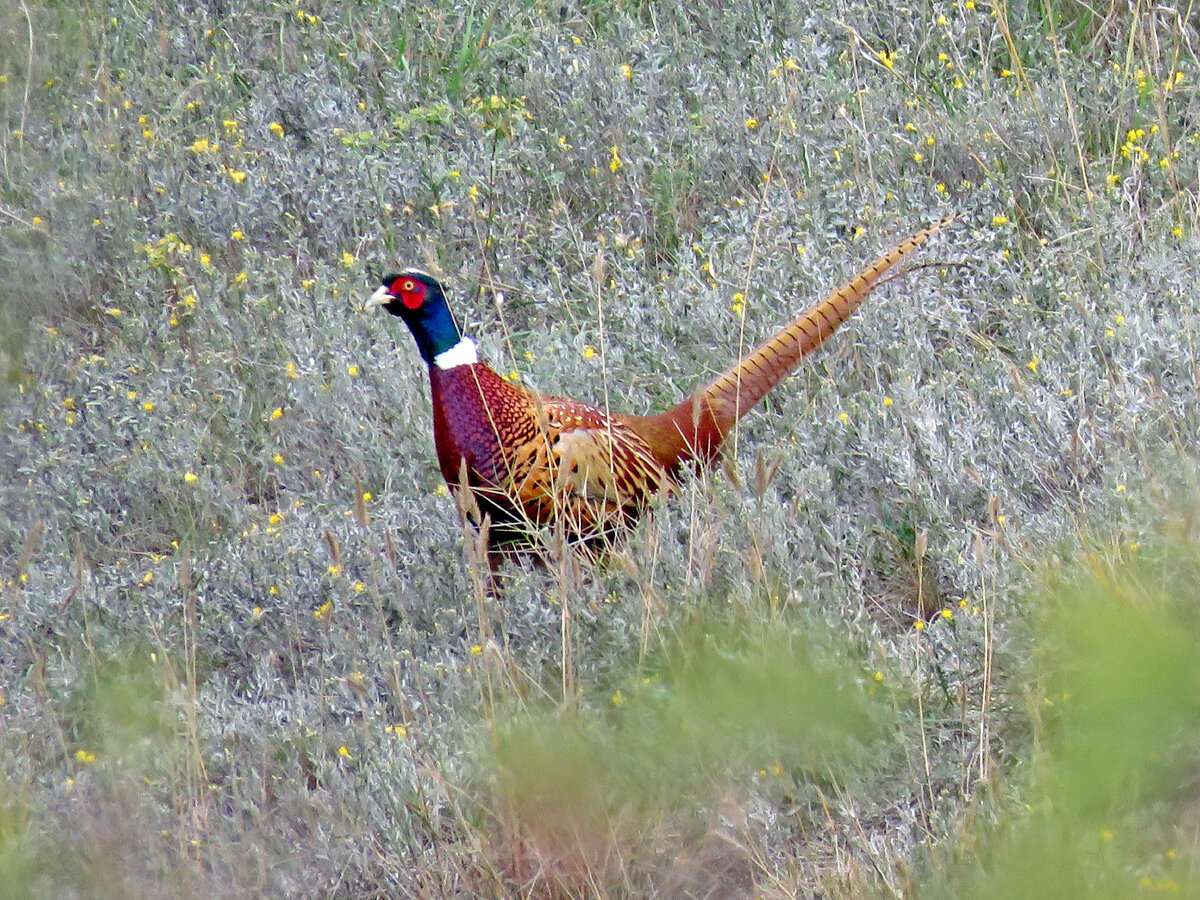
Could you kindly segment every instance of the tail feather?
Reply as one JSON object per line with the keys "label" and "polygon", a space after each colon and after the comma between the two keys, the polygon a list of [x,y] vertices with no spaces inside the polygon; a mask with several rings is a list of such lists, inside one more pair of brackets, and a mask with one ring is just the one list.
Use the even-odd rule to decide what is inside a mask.
{"label": "tail feather", "polygon": [[949,217],[909,237],[794,320],[736,364],[674,408],[658,416],[628,421],[630,425],[647,437],[662,463],[673,473],[681,463],[694,459],[704,461],[711,459],[736,422],[800,364],[803,357],[820,345],[852,314],[885,274],[903,258],[956,218]]}

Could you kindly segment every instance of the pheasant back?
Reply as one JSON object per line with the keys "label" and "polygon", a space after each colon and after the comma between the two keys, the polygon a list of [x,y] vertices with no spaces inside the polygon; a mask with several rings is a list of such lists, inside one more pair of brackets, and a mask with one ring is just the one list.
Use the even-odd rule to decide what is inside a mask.
{"label": "pheasant back", "polygon": [[588,404],[525,390],[505,380],[483,363],[447,369],[431,368],[435,444],[442,475],[453,488],[467,491],[466,514],[478,525],[488,516],[495,542],[503,546],[529,543],[538,530],[555,525],[570,539],[588,544],[606,542],[633,524],[645,506],[665,483],[664,472],[645,439],[615,418]]}

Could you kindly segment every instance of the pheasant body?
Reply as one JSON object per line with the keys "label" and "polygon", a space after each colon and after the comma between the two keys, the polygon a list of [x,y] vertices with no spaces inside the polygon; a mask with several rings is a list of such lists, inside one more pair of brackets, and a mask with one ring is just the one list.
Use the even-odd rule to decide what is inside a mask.
{"label": "pheasant body", "polygon": [[485,364],[477,363],[446,369],[430,367],[435,442],[441,473],[452,488],[468,487],[478,508],[477,525],[484,513],[492,520],[492,539],[499,545],[529,542],[535,529],[554,524],[562,525],[569,537],[589,543],[608,539],[632,524],[663,482],[664,472],[645,440],[618,420],[591,406],[568,399],[538,395],[507,382]]}
{"label": "pheasant body", "polygon": [[535,393],[504,380],[477,357],[473,341],[462,336],[437,279],[415,268],[386,277],[366,305],[384,307],[407,323],[429,368],[434,418],[434,436],[441,473],[453,491],[459,491],[465,512],[478,526],[490,521],[489,556],[494,568],[504,551],[535,545],[537,532],[548,526],[559,530],[572,542],[601,547],[633,525],[658,494],[675,482],[684,466],[710,463],[736,422],[849,317],[887,271],[946,224],[946,219],[908,238],[778,332],[735,365],[669,411],[653,416],[616,415],[577,401]]}

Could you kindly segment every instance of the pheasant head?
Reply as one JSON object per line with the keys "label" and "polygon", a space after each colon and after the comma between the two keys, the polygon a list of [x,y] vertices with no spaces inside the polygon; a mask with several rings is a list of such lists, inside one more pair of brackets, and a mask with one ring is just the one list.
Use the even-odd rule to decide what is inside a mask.
{"label": "pheasant head", "polygon": [[422,357],[426,363],[444,368],[477,361],[475,342],[464,336],[450,309],[440,282],[430,274],[419,269],[409,268],[398,274],[390,274],[384,277],[380,286],[365,303],[366,308],[381,307],[402,319],[412,332]]}

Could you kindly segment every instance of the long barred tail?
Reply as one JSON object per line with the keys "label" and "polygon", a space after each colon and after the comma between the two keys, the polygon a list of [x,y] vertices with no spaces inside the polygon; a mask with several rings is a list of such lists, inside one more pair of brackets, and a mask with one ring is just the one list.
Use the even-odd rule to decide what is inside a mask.
{"label": "long barred tail", "polygon": [[722,436],[743,415],[798,366],[802,358],[817,347],[848,319],[888,270],[941,229],[950,220],[946,219],[928,227],[902,242],[782,329],[775,335],[696,394],[692,402],[710,410]]}
{"label": "long barred tail", "polygon": [[820,345],[852,314],[885,274],[902,259],[956,218],[951,215],[906,239],[786,326],[742,360],[672,410],[651,419],[655,431],[669,422],[681,440],[673,453],[680,462],[690,459],[710,459],[736,422],[800,364],[803,357]]}

